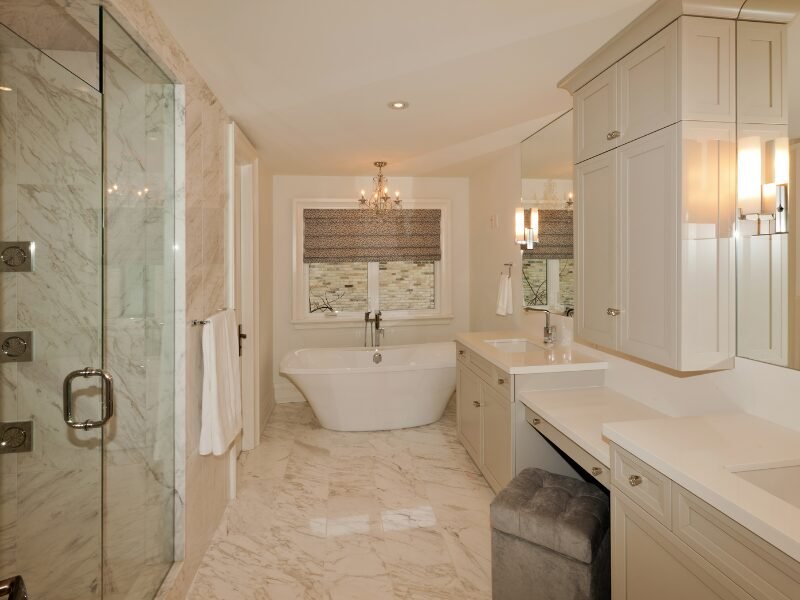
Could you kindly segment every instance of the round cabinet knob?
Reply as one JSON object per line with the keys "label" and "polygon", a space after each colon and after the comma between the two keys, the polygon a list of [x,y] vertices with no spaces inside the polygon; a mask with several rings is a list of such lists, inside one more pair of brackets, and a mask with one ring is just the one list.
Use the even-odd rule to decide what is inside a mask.
{"label": "round cabinet knob", "polygon": [[596,477],[602,474],[603,470],[599,467],[592,467],[591,470],[591,474]]}
{"label": "round cabinet knob", "polygon": [[498,378],[497,381],[498,385],[504,385],[505,381],[506,380],[502,378]]}
{"label": "round cabinet knob", "polygon": [[459,356],[463,356],[465,353],[465,351],[463,350],[459,350],[458,352]]}
{"label": "round cabinet knob", "polygon": [[473,406],[477,408],[481,407],[481,405],[479,401],[473,401]]}
{"label": "round cabinet knob", "polygon": [[615,130],[610,132],[607,134],[607,140],[610,141],[612,140],[620,137],[621,133],[619,130]]}
{"label": "round cabinet knob", "polygon": [[630,475],[628,479],[630,486],[635,487],[641,484],[643,480],[641,476],[637,475]]}
{"label": "round cabinet knob", "polygon": [[532,422],[534,426],[535,425],[539,425],[541,423],[541,419],[537,418],[533,418]]}

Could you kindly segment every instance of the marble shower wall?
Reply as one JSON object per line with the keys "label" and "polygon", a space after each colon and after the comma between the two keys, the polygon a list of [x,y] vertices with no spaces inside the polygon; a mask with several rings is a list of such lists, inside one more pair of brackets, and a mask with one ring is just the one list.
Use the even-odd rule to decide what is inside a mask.
{"label": "marble shower wall", "polygon": [[[3,240],[35,241],[36,245],[34,273],[0,273],[0,331],[30,330],[34,331],[34,361],[0,365],[0,420],[32,420],[34,424],[34,449],[30,453],[0,455],[0,573],[24,573],[32,595],[54,599],[99,598],[101,570],[101,452],[99,431],[83,432],[69,429],[62,420],[62,379],[72,370],[100,363],[101,304],[100,237],[101,201],[101,100],[98,92],[5,29],[0,30],[0,82],[12,90],[0,92],[0,230]],[[79,418],[96,418],[97,398],[89,392],[75,394]]]}

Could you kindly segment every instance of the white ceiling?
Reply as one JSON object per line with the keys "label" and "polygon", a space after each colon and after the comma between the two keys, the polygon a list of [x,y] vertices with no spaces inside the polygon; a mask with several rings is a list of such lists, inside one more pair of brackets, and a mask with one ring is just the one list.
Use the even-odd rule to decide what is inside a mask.
{"label": "white ceiling", "polygon": [[[274,174],[342,175],[371,173],[374,160],[387,160],[389,175],[458,174],[480,157],[521,140],[570,105],[569,94],[556,88],[557,81],[649,5],[653,0],[341,0],[229,0],[222,2],[190,0],[159,0],[153,4],[226,109],[256,145]],[[408,100],[412,106],[406,111],[391,111],[385,104],[396,99]]]}

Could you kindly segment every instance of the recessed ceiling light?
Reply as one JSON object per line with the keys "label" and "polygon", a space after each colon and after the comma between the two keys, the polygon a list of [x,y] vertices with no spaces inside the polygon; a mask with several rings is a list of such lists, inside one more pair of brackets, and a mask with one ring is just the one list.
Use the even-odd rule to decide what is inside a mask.
{"label": "recessed ceiling light", "polygon": [[7,92],[13,91],[13,89],[9,87],[5,86],[0,86],[0,91]]}
{"label": "recessed ceiling light", "polygon": [[409,107],[409,103],[406,101],[393,101],[388,104],[389,108],[393,109],[394,110],[403,110]]}

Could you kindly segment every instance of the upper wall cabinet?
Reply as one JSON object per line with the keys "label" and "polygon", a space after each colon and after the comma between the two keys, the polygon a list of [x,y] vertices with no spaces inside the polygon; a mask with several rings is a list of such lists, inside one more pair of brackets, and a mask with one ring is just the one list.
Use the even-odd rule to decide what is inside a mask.
{"label": "upper wall cabinet", "polygon": [[741,85],[738,90],[739,122],[745,124],[788,124],[788,86],[784,85],[785,77],[787,47],[786,26],[781,24],[738,21],[737,26],[738,47],[737,52],[738,78],[747,85]]}
{"label": "upper wall cabinet", "polygon": [[[576,269],[578,286],[575,316],[576,338],[678,371],[698,371],[733,367],[735,296],[733,243],[736,163],[735,24],[729,20],[682,16],[663,28],[575,92],[576,154]],[[615,111],[609,107],[616,96]]]}
{"label": "upper wall cabinet", "polygon": [[709,120],[735,122],[735,29],[733,21],[685,16],[673,22],[574,93],[576,162],[580,162],[683,120]]}

